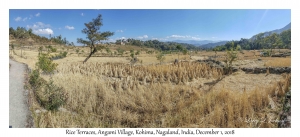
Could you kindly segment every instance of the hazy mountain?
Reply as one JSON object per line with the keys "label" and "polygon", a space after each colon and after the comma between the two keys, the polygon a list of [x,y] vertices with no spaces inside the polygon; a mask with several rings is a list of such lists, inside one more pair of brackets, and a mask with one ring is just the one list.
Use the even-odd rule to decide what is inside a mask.
{"label": "hazy mountain", "polygon": [[205,45],[206,44],[219,42],[219,41],[205,40],[198,40],[200,41],[196,40],[174,40],[171,42],[184,43],[191,44],[197,46]]}
{"label": "hazy mountain", "polygon": [[[204,40],[198,40],[200,41],[194,40],[175,40],[171,42],[183,43],[190,44],[191,44],[195,46],[198,46],[202,48],[214,48],[214,47],[226,44],[229,41],[220,41]],[[264,32],[264,36],[267,36],[273,33],[275,33],[279,34],[284,31],[290,29],[291,29],[291,23],[290,23],[284,27],[283,28],[270,31]],[[255,38],[255,35],[250,38],[250,40],[251,40]]]}
{"label": "hazy mountain", "polygon": [[217,46],[224,45],[229,41],[219,41],[221,42],[211,43],[205,44],[200,46],[200,47],[205,49],[206,48],[213,48]]}
{"label": "hazy mountain", "polygon": [[[267,36],[272,35],[270,34],[275,33],[279,34],[284,31],[287,30],[291,29],[291,23],[290,23],[284,27],[283,28],[270,31],[264,32],[264,37]],[[255,37],[255,35],[250,38],[252,41]]]}

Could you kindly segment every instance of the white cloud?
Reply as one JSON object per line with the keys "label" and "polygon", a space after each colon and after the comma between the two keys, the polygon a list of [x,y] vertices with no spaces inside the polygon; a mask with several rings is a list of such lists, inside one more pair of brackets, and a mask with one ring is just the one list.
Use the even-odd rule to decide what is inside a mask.
{"label": "white cloud", "polygon": [[29,18],[26,17],[22,19],[24,20],[22,21],[25,21]]}
{"label": "white cloud", "polygon": [[83,12],[82,14],[81,12],[81,16],[84,16]]}
{"label": "white cloud", "polygon": [[210,37],[213,39],[218,38],[216,37]]}
{"label": "white cloud", "polygon": [[196,37],[190,37],[194,40],[200,40],[202,38]]}
{"label": "white cloud", "polygon": [[65,26],[65,28],[71,30],[76,29],[72,26],[67,26],[69,25]]}
{"label": "white cloud", "polygon": [[47,34],[47,35],[51,34],[52,35],[53,34],[53,30],[49,28],[45,28],[47,29],[41,29],[33,30],[33,33],[38,34]]}
{"label": "white cloud", "polygon": [[125,31],[121,30],[118,30],[115,32],[121,32],[121,33]]}
{"label": "white cloud", "polygon": [[37,22],[32,25],[27,25],[27,28],[31,28],[33,31],[33,33],[38,34],[48,34],[46,35],[52,34],[50,35],[54,34],[53,30],[52,30],[50,25],[49,24],[45,24],[41,22]]}
{"label": "white cloud", "polygon": [[16,19],[15,17],[15,21],[21,21],[23,19],[21,17],[17,17]]}
{"label": "white cloud", "polygon": [[49,28],[52,27],[48,24],[45,24],[41,22],[36,22],[36,23],[31,26],[32,25],[27,25],[27,28],[30,28],[34,30],[37,29]]}
{"label": "white cloud", "polygon": [[126,39],[126,37],[122,37],[119,39]]}
{"label": "white cloud", "polygon": [[161,38],[157,38],[155,37],[150,39],[154,40],[163,41],[167,41],[167,39]]}
{"label": "white cloud", "polygon": [[192,36],[187,35],[183,36],[185,35],[170,35],[172,36],[167,36],[167,38],[190,38]]}
{"label": "white cloud", "polygon": [[172,38],[173,39],[179,39],[192,40],[199,40],[202,38],[199,37],[195,37],[200,35],[193,36],[187,35],[172,35],[170,36],[165,37],[168,39]]}
{"label": "white cloud", "polygon": [[40,13],[35,14],[36,17],[39,17],[40,15]]}
{"label": "white cloud", "polygon": [[185,36],[177,35],[173,35],[169,37],[173,38],[185,38]]}
{"label": "white cloud", "polygon": [[136,38],[143,39],[147,39],[149,37],[146,35],[142,35],[144,36],[139,36]]}

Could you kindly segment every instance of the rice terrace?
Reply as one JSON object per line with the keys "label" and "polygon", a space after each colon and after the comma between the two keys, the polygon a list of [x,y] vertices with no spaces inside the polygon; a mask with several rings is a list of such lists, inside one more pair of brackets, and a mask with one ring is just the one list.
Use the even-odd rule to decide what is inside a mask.
{"label": "rice terrace", "polygon": [[[258,12],[263,14],[266,10],[111,10],[10,10],[9,47],[9,58],[26,65],[25,88],[28,92],[28,102],[33,122],[33,127],[43,128],[47,127],[56,128],[180,128],[291,128],[291,29],[290,10],[267,10],[269,16],[278,16],[279,23],[268,22],[268,16],[257,26],[243,20],[254,20],[259,21]],[[223,23],[218,25],[220,30],[215,34],[210,34],[217,30],[211,27],[205,34],[199,34],[206,29],[212,20],[190,20],[189,16],[180,12],[196,12],[200,17],[202,12],[217,12],[228,13],[228,21],[222,16]],[[166,24],[154,19],[155,16],[163,21],[173,20],[173,16],[162,16],[173,13],[178,15],[179,20],[199,24],[193,28],[180,26],[180,21],[159,29],[160,25]],[[127,26],[131,17],[120,17],[119,22],[114,22],[112,15],[121,12],[135,15],[144,14],[149,18],[142,17],[135,19],[136,23],[145,23],[145,28],[140,25]],[[233,17],[241,19],[240,14],[248,12],[256,15],[236,21],[229,21]],[[53,22],[42,20],[43,15],[63,23],[59,26]],[[275,13],[287,11],[289,18],[285,21]],[[256,31],[246,32],[248,27],[256,27]],[[73,15],[83,20],[74,19],[78,24],[72,24]],[[240,25],[227,25],[241,21]],[[154,23],[146,24],[151,18]],[[219,19],[222,15],[216,16],[211,18]],[[221,27],[231,27],[230,31]],[[263,28],[267,26],[274,26],[275,28]],[[177,33],[176,27],[182,27]],[[132,32],[143,32],[135,35]],[[61,15],[69,18],[61,17],[55,17]],[[189,34],[190,30],[196,31]],[[16,66],[10,65],[10,69]]]}

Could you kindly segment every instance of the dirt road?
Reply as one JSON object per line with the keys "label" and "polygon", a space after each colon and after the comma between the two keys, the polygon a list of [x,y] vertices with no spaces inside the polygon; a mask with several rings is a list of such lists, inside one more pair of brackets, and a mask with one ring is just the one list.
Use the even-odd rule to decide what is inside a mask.
{"label": "dirt road", "polygon": [[27,124],[28,117],[29,119],[30,112],[28,108],[27,101],[27,94],[25,90],[24,89],[24,79],[25,69],[25,65],[21,63],[19,63],[10,59],[9,62],[11,65],[9,72],[9,126],[12,126],[12,128],[20,128],[31,127]]}

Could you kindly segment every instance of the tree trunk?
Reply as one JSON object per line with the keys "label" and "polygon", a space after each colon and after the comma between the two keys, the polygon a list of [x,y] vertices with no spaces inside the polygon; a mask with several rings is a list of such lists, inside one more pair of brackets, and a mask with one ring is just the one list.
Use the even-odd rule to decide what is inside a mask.
{"label": "tree trunk", "polygon": [[93,51],[91,47],[91,51],[89,55],[83,62],[83,63],[87,62],[88,59],[96,52],[97,52],[96,48],[93,48]]}

